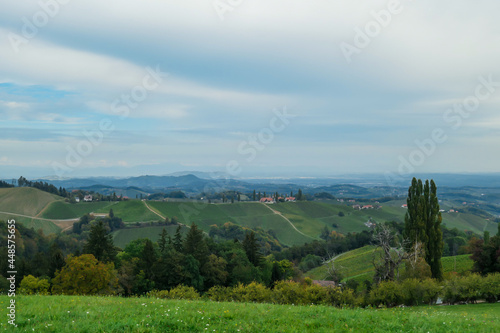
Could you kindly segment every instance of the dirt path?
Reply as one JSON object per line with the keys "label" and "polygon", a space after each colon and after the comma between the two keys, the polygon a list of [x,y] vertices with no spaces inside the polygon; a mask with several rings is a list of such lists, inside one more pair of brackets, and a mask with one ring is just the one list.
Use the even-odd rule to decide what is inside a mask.
{"label": "dirt path", "polygon": [[273,209],[268,205],[270,204],[260,203],[263,205],[273,212],[273,213],[278,215],[285,220],[299,233],[305,236],[314,240],[318,240],[315,238],[305,234],[296,228],[294,224],[286,217],[280,212]]}
{"label": "dirt path", "polygon": [[167,219],[165,218],[167,217],[162,216],[161,214],[151,208],[146,202],[147,201],[142,201],[149,210],[153,213],[158,216],[163,220]]}
{"label": "dirt path", "polygon": [[51,202],[50,202],[34,217],[38,217],[49,207],[47,206],[51,206],[49,205],[53,203]]}

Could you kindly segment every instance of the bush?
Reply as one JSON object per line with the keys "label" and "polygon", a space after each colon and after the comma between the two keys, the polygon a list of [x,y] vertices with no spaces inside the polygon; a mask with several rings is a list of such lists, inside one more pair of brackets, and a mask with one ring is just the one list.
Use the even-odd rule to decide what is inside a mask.
{"label": "bush", "polygon": [[305,291],[305,295],[306,299],[305,299],[304,303],[311,304],[326,304],[327,302],[327,293],[326,288],[323,287],[316,284],[312,284],[310,285],[306,285]]}
{"label": "bush", "polygon": [[489,274],[481,280],[480,287],[482,297],[487,301],[491,303],[496,302],[500,300],[500,273],[493,273]]}
{"label": "bush", "polygon": [[193,300],[199,299],[200,297],[199,293],[193,287],[189,287],[182,285],[178,285],[178,286],[172,289],[168,292],[168,298],[174,299]]}
{"label": "bush", "polygon": [[46,279],[37,278],[31,275],[29,275],[24,277],[20,284],[19,292],[22,294],[30,295],[34,294],[38,294],[45,295],[49,294],[50,285],[48,280]]}
{"label": "bush", "polygon": [[229,301],[233,301],[232,288],[218,285],[212,287],[208,290],[206,294],[208,298],[212,301],[220,302]]}
{"label": "bush", "polygon": [[429,279],[422,280],[414,279],[408,279],[403,281],[401,285],[401,289],[402,301],[404,305],[410,306],[414,305],[431,304],[435,303],[438,297],[441,290],[440,286],[436,282],[435,280]]}
{"label": "bush", "polygon": [[443,294],[443,301],[452,304],[459,302],[474,302],[482,296],[481,289],[481,285],[483,282],[483,278],[478,274],[470,274],[472,275],[461,277],[453,277],[445,283]]}
{"label": "bush", "polygon": [[247,285],[239,284],[237,286],[233,287],[231,293],[234,300],[242,302],[256,302],[260,303],[271,302],[271,290],[270,290],[260,283],[253,282]]}
{"label": "bush", "polygon": [[401,285],[396,282],[392,281],[386,281],[379,283],[379,285],[372,289],[370,293],[369,301],[372,305],[377,306],[383,305],[387,307],[391,307],[402,304],[403,296],[402,292]]}
{"label": "bush", "polygon": [[169,298],[168,291],[169,290],[152,290],[146,294],[146,296],[152,298],[167,299]]}
{"label": "bush", "polygon": [[339,307],[352,306],[356,304],[356,301],[353,290],[348,288],[344,289],[337,287],[326,287],[326,304],[335,306]]}
{"label": "bush", "polygon": [[277,304],[306,304],[306,296],[305,289],[298,283],[291,281],[278,281],[275,285],[273,290],[272,297],[272,301]]}

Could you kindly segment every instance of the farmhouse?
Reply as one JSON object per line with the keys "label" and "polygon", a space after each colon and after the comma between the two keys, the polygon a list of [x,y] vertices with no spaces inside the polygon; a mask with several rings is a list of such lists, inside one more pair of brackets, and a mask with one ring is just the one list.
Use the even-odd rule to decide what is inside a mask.
{"label": "farmhouse", "polygon": [[93,199],[92,195],[85,195],[84,197],[84,201],[87,202],[91,202]]}
{"label": "farmhouse", "polygon": [[75,197],[75,202],[79,203],[80,202],[80,198],[79,197]]}
{"label": "farmhouse", "polygon": [[263,197],[265,198],[261,198],[260,201],[262,203],[275,203],[274,199],[271,197]]}
{"label": "farmhouse", "polygon": [[373,205],[365,205],[360,209],[373,209],[374,208]]}
{"label": "farmhouse", "polygon": [[296,200],[296,198],[294,197],[286,197],[285,200],[285,202],[295,202]]}

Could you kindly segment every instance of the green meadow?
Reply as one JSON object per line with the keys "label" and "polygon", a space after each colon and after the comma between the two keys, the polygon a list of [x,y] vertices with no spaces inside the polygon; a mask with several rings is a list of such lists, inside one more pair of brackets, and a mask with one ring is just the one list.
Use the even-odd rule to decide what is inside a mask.
{"label": "green meadow", "polygon": [[342,309],[326,306],[303,306],[201,301],[172,300],[145,298],[96,297],[86,296],[16,296],[17,311],[16,316],[17,329],[13,329],[7,322],[6,305],[9,300],[8,296],[0,296],[1,313],[0,330],[11,332],[186,332],[375,332],[500,332],[500,304],[486,304],[443,306],[431,306],[370,309]]}

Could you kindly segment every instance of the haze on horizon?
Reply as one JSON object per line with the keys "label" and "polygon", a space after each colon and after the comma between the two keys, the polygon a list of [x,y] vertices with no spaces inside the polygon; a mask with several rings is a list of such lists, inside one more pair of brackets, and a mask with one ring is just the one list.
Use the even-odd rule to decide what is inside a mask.
{"label": "haze on horizon", "polygon": [[486,173],[499,171],[500,107],[500,23],[496,17],[500,7],[498,1],[393,1],[343,0],[335,1],[263,0],[231,2],[220,0],[152,1],[84,1],[43,0],[39,3],[0,0],[0,141],[0,178],[24,176],[37,177],[59,174],[65,177],[164,174],[187,170],[234,172],[234,176],[325,176],[362,173]]}

